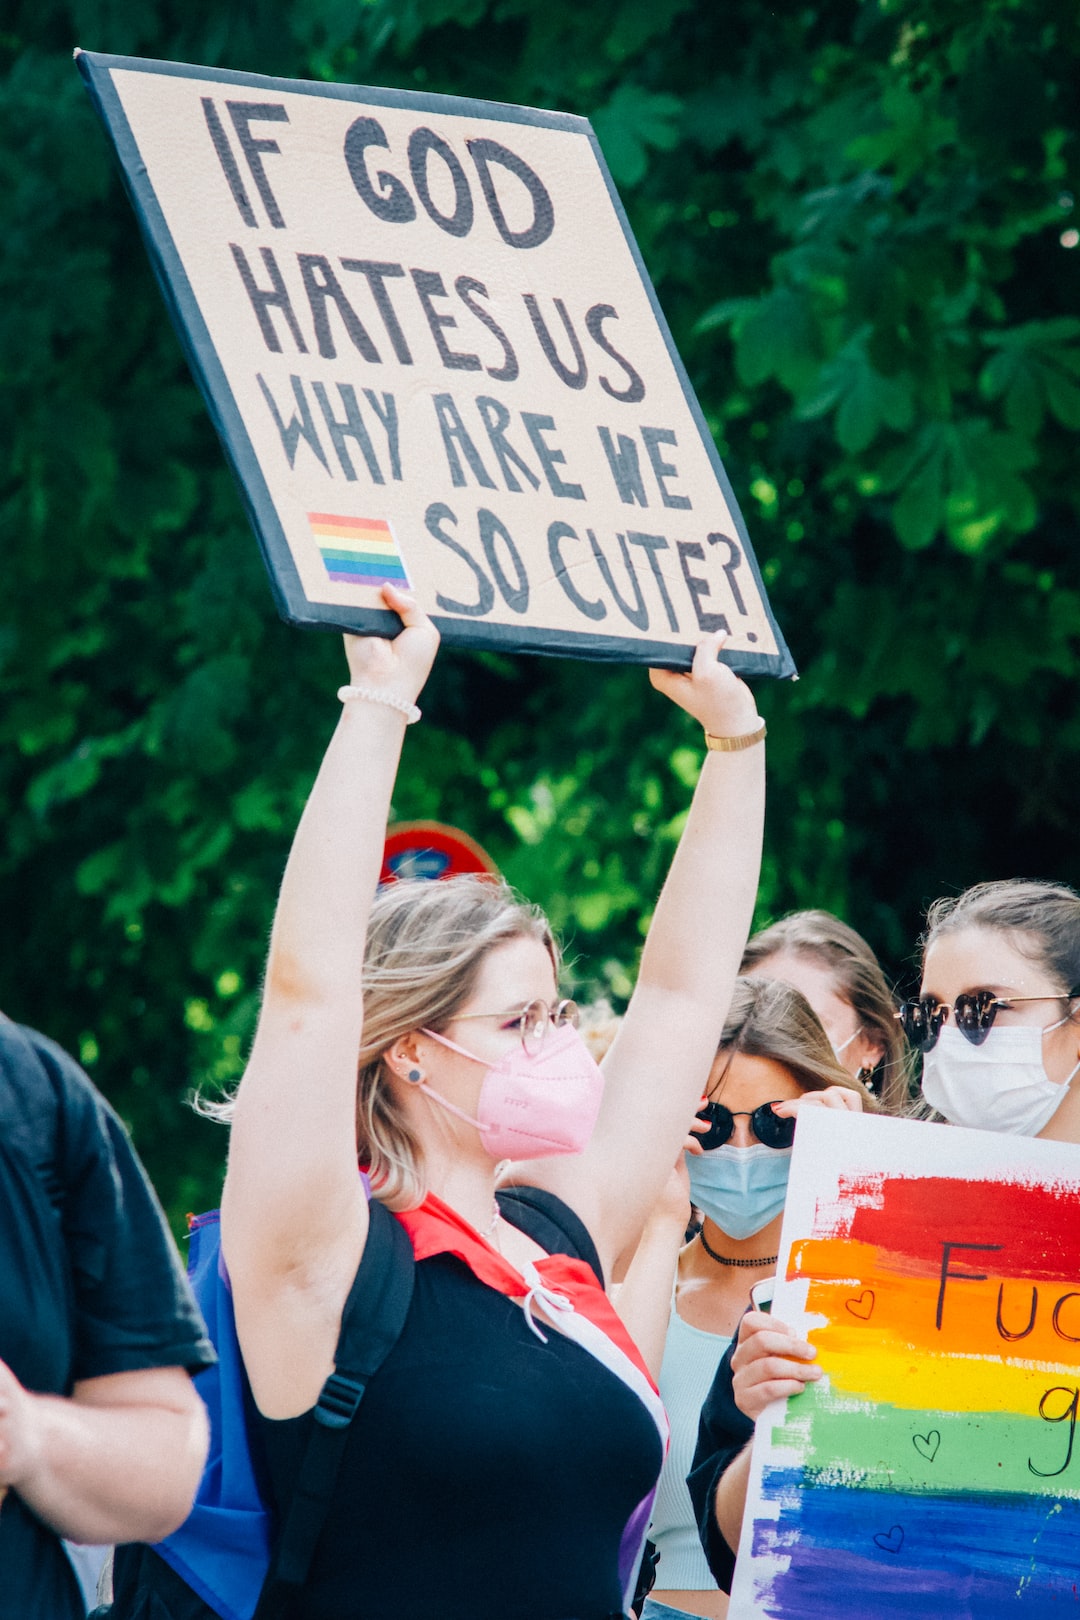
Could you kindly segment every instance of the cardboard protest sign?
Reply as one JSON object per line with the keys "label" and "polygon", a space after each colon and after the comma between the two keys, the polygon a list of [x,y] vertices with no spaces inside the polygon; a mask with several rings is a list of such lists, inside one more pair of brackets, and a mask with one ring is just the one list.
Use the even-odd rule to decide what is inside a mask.
{"label": "cardboard protest sign", "polygon": [[816,1346],[824,1377],[797,1397],[769,1408],[757,1422],[749,1496],[730,1612],[732,1620],[766,1615],[776,1620],[883,1620],[950,1615],[960,1620],[1026,1613],[1040,1617],[1076,1603],[1080,1577],[1080,1448],[1074,1447],[1080,1392],[1080,1148],[1073,1145],[821,1110],[799,1115],[773,1313]]}
{"label": "cardboard protest sign", "polygon": [[590,126],[580,117],[432,95],[268,78],[205,68],[79,52],[78,64],[115,145],[157,274],[241,488],[283,613],[290,621],[393,633],[399,623],[380,602],[382,581],[410,585],[450,642],[683,666],[704,629],[730,630],[728,660],[743,671],[791,675],[793,662],[774,622],[737,505],[665,323]]}

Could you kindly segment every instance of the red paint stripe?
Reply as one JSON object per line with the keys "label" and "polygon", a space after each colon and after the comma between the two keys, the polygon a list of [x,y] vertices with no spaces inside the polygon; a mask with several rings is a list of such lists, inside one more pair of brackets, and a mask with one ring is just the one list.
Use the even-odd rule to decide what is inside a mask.
{"label": "red paint stripe", "polygon": [[381,531],[389,535],[390,531],[388,523],[384,520],[323,513],[308,513],[309,521],[313,524],[326,524],[338,527],[357,528],[368,528]]}
{"label": "red paint stripe", "polygon": [[1052,1280],[1080,1279],[1080,1181],[1050,1185],[943,1177],[887,1177],[882,1173],[842,1178],[838,1202],[819,1208],[814,1225],[815,1237],[846,1237],[876,1246],[889,1254],[887,1264],[917,1275],[939,1276],[944,1244],[999,1245],[998,1252],[973,1253],[968,1261],[959,1251],[953,1263],[1002,1276]]}

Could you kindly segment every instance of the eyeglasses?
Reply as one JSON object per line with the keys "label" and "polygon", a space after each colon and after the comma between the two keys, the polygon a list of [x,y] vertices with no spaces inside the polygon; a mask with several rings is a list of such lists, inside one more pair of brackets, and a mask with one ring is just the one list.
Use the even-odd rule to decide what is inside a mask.
{"label": "eyeglasses", "polygon": [[972,1044],[978,1046],[984,1041],[993,1025],[999,1010],[1008,1010],[1022,1003],[1045,1001],[1068,1001],[1076,998],[1080,991],[1076,987],[1067,995],[1049,995],[1000,998],[988,989],[958,996],[951,1008],[928,995],[904,1002],[896,1015],[907,1038],[916,1049],[924,1054],[932,1050],[951,1011],[954,1015],[955,1028]]}
{"label": "eyeglasses", "polygon": [[475,1019],[501,1019],[507,1028],[517,1028],[526,1053],[531,1056],[539,1052],[550,1029],[568,1026],[576,1028],[580,1017],[579,1006],[571,999],[562,999],[550,1006],[540,998],[530,1002],[518,1012],[478,1013],[455,1016],[450,1022],[465,1021]]}
{"label": "eyeglasses", "polygon": [[796,1121],[794,1117],[781,1117],[775,1113],[771,1102],[764,1103],[752,1111],[732,1111],[720,1102],[709,1102],[697,1113],[696,1118],[709,1123],[709,1129],[696,1137],[704,1151],[726,1144],[733,1133],[735,1118],[742,1117],[749,1118],[751,1131],[763,1145],[776,1149],[790,1148],[794,1139]]}

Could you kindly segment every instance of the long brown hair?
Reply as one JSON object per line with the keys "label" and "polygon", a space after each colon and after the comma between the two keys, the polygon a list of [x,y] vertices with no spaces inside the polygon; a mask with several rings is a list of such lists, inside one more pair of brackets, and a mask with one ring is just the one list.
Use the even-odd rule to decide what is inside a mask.
{"label": "long brown hair", "polygon": [[[370,1171],[373,1194],[396,1211],[419,1206],[427,1191],[422,1152],[384,1058],[386,1053],[400,1037],[422,1028],[443,1029],[472,993],[485,958],[494,948],[520,937],[534,938],[547,950],[557,976],[561,957],[547,921],[540,909],[519,898],[506,884],[481,877],[463,876],[440,881],[404,880],[382,889],[374,901],[369,920],[360,991],[363,1003],[362,1041],[358,1057],[356,1128],[358,1158]],[[197,1102],[198,1110],[226,1123],[234,1110],[233,1097],[220,1102]]]}
{"label": "long brown hair", "polygon": [[1019,952],[1032,958],[1067,994],[1080,987],[1080,895],[1066,885],[1048,881],[1015,879],[978,883],[957,896],[937,899],[928,909],[926,930],[922,941],[923,953],[942,934],[969,927],[1008,933]]}
{"label": "long brown hair", "polygon": [[879,1102],[840,1063],[820,1021],[803,994],[782,980],[752,975],[736,979],[731,1004],[721,1037],[718,1056],[732,1057],[737,1053],[768,1059],[783,1065],[804,1091],[821,1091],[836,1085],[859,1094],[867,1111],[879,1112]]}
{"label": "long brown hair", "polygon": [[886,1112],[900,1114],[911,1112],[914,1094],[912,1056],[896,1017],[897,1005],[875,953],[859,933],[828,911],[805,910],[791,914],[755,934],[748,943],[741,966],[742,973],[752,973],[768,959],[786,952],[818,965],[831,974],[834,992],[851,1007],[866,1038],[883,1048],[883,1054],[867,1082]]}

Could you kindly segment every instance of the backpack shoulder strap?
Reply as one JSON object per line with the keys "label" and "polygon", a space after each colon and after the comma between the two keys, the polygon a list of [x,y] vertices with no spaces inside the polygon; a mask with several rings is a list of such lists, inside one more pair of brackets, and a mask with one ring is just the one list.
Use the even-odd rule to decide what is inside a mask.
{"label": "backpack shoulder strap", "polygon": [[575,1211],[554,1193],[542,1188],[515,1185],[499,1189],[496,1196],[500,1211],[504,1218],[539,1244],[549,1254],[560,1253],[585,1262],[594,1272],[600,1285],[604,1287],[603,1271],[596,1246],[587,1228]]}
{"label": "backpack shoulder strap", "polygon": [[344,1309],[333,1371],[326,1380],[314,1411],[314,1418],[294,1490],[284,1514],[272,1564],[253,1620],[267,1620],[285,1610],[289,1594],[305,1582],[335,1487],[349,1426],[356,1414],[368,1384],[392,1350],[403,1329],[412,1298],[415,1265],[411,1243],[401,1223],[375,1198],[369,1202],[369,1231],[361,1261]]}

